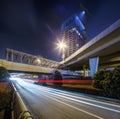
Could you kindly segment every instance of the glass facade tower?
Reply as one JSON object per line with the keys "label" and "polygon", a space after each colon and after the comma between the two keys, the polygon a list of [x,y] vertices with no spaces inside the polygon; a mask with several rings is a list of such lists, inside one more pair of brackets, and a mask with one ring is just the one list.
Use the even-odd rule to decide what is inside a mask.
{"label": "glass facade tower", "polygon": [[65,58],[69,57],[72,54],[82,46],[86,43],[86,30],[85,26],[86,28],[85,21],[85,12],[83,11],[79,14],[75,14],[62,23],[61,30],[62,34],[62,38],[65,42],[68,47],[67,48],[65,52]]}

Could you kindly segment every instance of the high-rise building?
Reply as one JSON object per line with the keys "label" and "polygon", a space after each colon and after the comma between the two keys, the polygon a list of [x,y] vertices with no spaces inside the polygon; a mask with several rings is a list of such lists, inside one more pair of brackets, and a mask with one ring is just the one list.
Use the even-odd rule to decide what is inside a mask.
{"label": "high-rise building", "polygon": [[63,22],[61,28],[63,42],[64,41],[68,47],[66,49],[65,54],[65,58],[69,57],[72,54],[82,46],[86,43],[86,30],[85,26],[86,28],[85,19],[85,12],[83,11],[79,14],[75,14]]}

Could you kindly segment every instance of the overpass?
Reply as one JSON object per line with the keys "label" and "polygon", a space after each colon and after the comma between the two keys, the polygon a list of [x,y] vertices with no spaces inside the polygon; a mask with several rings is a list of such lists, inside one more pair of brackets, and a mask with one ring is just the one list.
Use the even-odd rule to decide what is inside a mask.
{"label": "overpass", "polygon": [[19,51],[14,50],[12,49],[8,49],[7,47],[6,52],[6,60],[9,61],[19,63],[33,65],[44,67],[56,68],[59,64],[59,62],[44,58],[40,56],[37,56],[26,53]]}
{"label": "overpass", "polygon": [[54,71],[56,69],[54,68],[46,67],[33,65],[27,64],[18,63],[5,60],[2,60],[1,58],[0,62],[0,66],[4,67],[8,70],[12,72],[21,72],[36,73],[43,73],[48,74]]}
{"label": "overpass", "polygon": [[53,72],[59,64],[59,62],[44,58],[40,56],[37,56],[33,55],[18,51],[12,49],[8,49],[7,47],[6,52],[6,60],[0,59],[0,66],[2,66],[6,68],[8,70],[12,72],[27,72],[31,73],[29,72],[34,73],[45,73],[45,74]]}
{"label": "overpass", "polygon": [[[113,24],[107,28],[102,32],[91,40],[78,50],[63,61],[62,60],[61,65],[63,65],[69,69],[76,70],[87,69],[85,68],[89,69],[91,68],[90,65],[91,60],[94,59],[96,59],[93,61],[94,67],[92,68],[97,68],[96,66],[98,65],[100,67],[98,68],[114,67],[120,66],[120,19]],[[94,64],[97,62],[98,64]]]}

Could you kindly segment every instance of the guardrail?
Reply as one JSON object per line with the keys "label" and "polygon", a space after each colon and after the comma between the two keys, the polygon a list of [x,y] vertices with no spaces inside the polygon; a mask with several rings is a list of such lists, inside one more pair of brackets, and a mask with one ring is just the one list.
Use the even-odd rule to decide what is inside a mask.
{"label": "guardrail", "polygon": [[28,110],[21,98],[16,88],[12,82],[12,84],[14,89],[13,100],[11,106],[12,110],[11,114],[12,112],[11,116],[12,114],[12,119],[33,119],[33,117],[29,111]]}

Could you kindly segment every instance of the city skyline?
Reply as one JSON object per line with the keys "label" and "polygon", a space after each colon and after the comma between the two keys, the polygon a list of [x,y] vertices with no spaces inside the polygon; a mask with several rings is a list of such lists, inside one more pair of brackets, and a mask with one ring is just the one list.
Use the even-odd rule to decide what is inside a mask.
{"label": "city skyline", "polygon": [[115,1],[111,0],[112,1],[106,0],[97,0],[99,1],[93,0],[89,1],[85,0],[75,0],[77,1],[69,0],[62,0],[54,1],[54,0],[51,2],[47,0],[42,1],[44,2],[33,0],[35,1],[29,0],[23,1],[25,0],[18,1],[14,0],[10,1],[6,0],[3,1],[1,0],[0,3],[0,40],[1,41],[0,46],[0,58],[4,58],[4,53],[6,48],[8,48],[24,52],[30,54],[35,55],[39,55],[41,56],[52,60],[61,61],[61,56],[55,48],[55,43],[59,37],[61,33],[61,25],[64,20],[68,18],[75,13],[77,13],[83,9],[80,6],[82,3],[89,12],[86,16],[86,23],[87,41],[91,40],[94,37],[116,21],[120,18],[120,13],[117,11],[120,11],[119,5],[120,1],[118,0]]}

